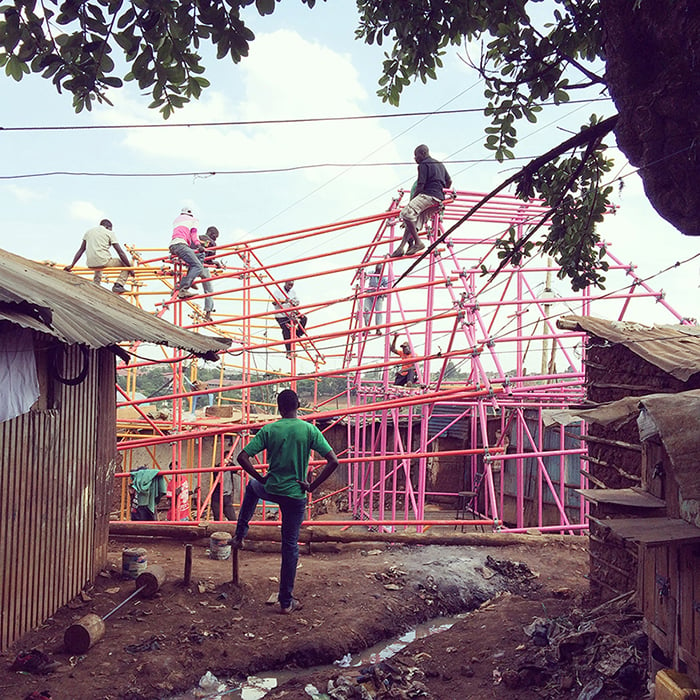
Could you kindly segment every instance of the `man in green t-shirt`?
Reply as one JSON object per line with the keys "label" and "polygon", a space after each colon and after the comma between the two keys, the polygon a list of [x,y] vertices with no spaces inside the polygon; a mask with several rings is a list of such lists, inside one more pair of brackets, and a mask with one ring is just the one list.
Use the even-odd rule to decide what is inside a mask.
{"label": "man in green t-shirt", "polygon": [[[299,402],[297,394],[288,389],[278,393],[277,402],[281,420],[264,425],[238,455],[238,463],[252,478],[247,485],[239,514],[233,546],[240,549],[260,499],[278,503],[282,517],[281,536],[281,562],[279,592],[279,602],[283,614],[288,614],[301,607],[300,602],[292,596],[298,559],[298,538],[306,507],[306,492],[312,492],[332,474],[338,466],[338,458],[319,429],[297,417]],[[309,458],[313,449],[326,459],[327,463],[319,475],[309,483],[307,477]],[[267,449],[268,470],[264,476],[259,473],[250,458]]]}

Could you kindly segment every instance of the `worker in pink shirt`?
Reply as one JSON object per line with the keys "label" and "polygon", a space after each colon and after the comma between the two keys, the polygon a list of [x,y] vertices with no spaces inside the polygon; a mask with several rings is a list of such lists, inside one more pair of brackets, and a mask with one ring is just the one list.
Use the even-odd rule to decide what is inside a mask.
{"label": "worker in pink shirt", "polygon": [[190,288],[195,279],[203,274],[203,265],[197,254],[202,248],[197,232],[198,222],[189,208],[182,208],[180,215],[173,221],[173,232],[169,247],[170,254],[177,257],[187,266],[187,273],[181,280],[178,289],[178,298],[185,299],[195,295]]}

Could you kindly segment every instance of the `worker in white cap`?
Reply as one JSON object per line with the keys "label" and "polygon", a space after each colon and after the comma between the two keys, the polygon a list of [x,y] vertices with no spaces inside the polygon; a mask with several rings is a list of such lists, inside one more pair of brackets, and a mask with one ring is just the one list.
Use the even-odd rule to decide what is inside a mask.
{"label": "worker in white cap", "polygon": [[181,260],[187,266],[187,274],[181,279],[178,289],[178,298],[185,299],[196,295],[190,288],[195,279],[203,274],[203,265],[197,254],[202,248],[197,232],[198,222],[190,208],[182,208],[180,215],[173,221],[173,232],[169,247],[170,254]]}

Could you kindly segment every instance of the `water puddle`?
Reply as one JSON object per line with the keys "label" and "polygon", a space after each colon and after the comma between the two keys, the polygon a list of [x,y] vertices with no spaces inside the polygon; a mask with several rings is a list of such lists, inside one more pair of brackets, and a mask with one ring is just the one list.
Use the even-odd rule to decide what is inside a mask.
{"label": "water puddle", "polygon": [[385,641],[354,655],[348,654],[330,666],[319,666],[301,670],[271,672],[258,676],[250,676],[243,682],[229,682],[217,679],[209,672],[200,681],[200,686],[183,694],[172,697],[168,700],[261,700],[272,689],[296,677],[301,673],[312,673],[339,667],[344,668],[363,667],[389,659],[415,640],[437,634],[450,628],[462,615],[452,617],[437,618],[417,626],[391,641]]}

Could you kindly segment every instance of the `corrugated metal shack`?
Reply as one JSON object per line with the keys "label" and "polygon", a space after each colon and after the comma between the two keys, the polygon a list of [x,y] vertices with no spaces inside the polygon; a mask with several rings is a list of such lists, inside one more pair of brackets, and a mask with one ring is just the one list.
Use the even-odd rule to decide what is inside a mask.
{"label": "corrugated metal shack", "polygon": [[[667,325],[647,326],[639,323],[621,322],[578,316],[569,316],[557,321],[561,328],[586,332],[588,336],[585,358],[587,397],[592,407],[630,397],[640,397],[653,393],[675,394],[700,387],[700,328],[696,326]],[[622,489],[642,486],[642,447],[635,416],[611,408],[606,412],[601,409],[588,417],[587,456],[591,487],[607,489]],[[602,599],[608,599],[636,588],[637,550],[618,538],[610,537],[594,521],[607,514],[607,505],[593,502],[591,506],[590,548],[591,564],[591,593]],[[629,398],[635,407],[638,402]]]}
{"label": "corrugated metal shack", "polygon": [[0,650],[71,601],[106,562],[110,497],[116,463],[116,355],[128,356],[117,344],[124,341],[138,341],[180,348],[196,355],[211,357],[228,346],[229,340],[202,336],[176,327],[126,303],[123,299],[83,279],[0,250],[0,375],[4,384],[0,405]]}
{"label": "corrugated metal shack", "polygon": [[[480,454],[478,460],[466,455],[445,455],[429,460],[428,480],[427,489],[436,494],[429,500],[454,506],[458,502],[453,494],[470,489],[472,485],[472,472],[483,471],[483,460]],[[466,407],[458,404],[444,403],[446,404],[435,404],[428,423],[428,432],[435,450],[456,450],[465,449],[470,444],[471,426],[471,417],[465,415]],[[492,433],[496,432],[494,425]]]}
{"label": "corrugated metal shack", "polygon": [[[433,493],[431,502],[455,504],[455,493],[477,491],[473,504],[477,512],[485,512],[485,490],[483,486],[484,457],[479,455],[448,455],[433,459],[430,465],[428,487]],[[483,445],[476,412],[463,405],[446,403],[435,405],[428,424],[428,431],[437,450],[459,450],[472,446],[472,434],[477,448]],[[551,457],[545,456],[540,458],[552,483],[561,495],[567,515],[574,521],[579,517],[580,498],[575,489],[580,485],[581,460],[578,454],[567,455],[563,458],[557,454]],[[517,470],[513,462],[492,465],[497,492],[502,494],[503,520],[508,523],[515,523],[517,518],[518,488]],[[523,462],[523,496],[524,527],[536,526],[538,519],[538,457],[524,457]],[[541,443],[544,451],[559,451],[562,446],[559,427],[544,427]],[[524,409],[525,421],[535,444],[540,444],[541,423],[538,409]],[[486,429],[490,446],[497,443],[502,420],[488,408]],[[543,519],[546,525],[550,516],[555,523],[558,513],[552,492],[546,489],[542,494]],[[564,435],[564,448],[571,449],[579,448],[578,425],[569,427],[569,435]],[[516,425],[512,423],[507,432],[506,453],[516,452]],[[559,485],[563,459],[564,486]],[[530,445],[523,448],[523,453],[534,452]]]}

